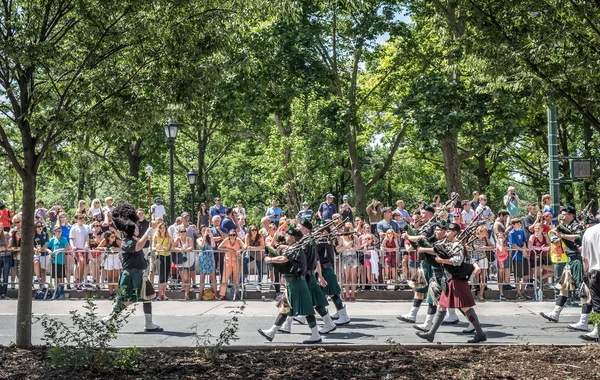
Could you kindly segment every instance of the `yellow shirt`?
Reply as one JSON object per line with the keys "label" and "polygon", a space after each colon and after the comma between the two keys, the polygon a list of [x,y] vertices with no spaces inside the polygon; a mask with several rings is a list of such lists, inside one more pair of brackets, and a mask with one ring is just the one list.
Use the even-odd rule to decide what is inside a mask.
{"label": "yellow shirt", "polygon": [[[160,245],[165,248],[168,248],[169,246],[169,238],[168,236],[163,238],[157,236],[156,239],[156,243]],[[156,255],[161,256],[170,256],[170,251],[158,251],[157,250]]]}

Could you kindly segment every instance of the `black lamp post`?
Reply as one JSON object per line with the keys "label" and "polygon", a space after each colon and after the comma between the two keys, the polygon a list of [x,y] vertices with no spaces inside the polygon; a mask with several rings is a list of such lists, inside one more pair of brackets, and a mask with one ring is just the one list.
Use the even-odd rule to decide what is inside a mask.
{"label": "black lamp post", "polygon": [[187,175],[188,179],[188,183],[190,184],[191,190],[191,224],[194,224],[194,189],[198,176],[198,174],[192,169],[191,168]]}
{"label": "black lamp post", "polygon": [[175,141],[178,131],[179,125],[169,118],[165,124],[164,127],[165,134],[167,138],[170,150],[170,223],[174,223],[175,219],[174,202],[175,204],[174,189],[174,171],[173,167],[174,157],[174,145]]}

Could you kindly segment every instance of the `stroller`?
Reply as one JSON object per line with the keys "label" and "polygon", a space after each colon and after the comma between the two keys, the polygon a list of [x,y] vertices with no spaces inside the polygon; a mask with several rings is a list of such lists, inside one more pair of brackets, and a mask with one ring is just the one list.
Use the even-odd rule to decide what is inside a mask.
{"label": "stroller", "polygon": [[170,290],[182,290],[182,281],[176,264],[173,264],[172,263],[168,281]]}

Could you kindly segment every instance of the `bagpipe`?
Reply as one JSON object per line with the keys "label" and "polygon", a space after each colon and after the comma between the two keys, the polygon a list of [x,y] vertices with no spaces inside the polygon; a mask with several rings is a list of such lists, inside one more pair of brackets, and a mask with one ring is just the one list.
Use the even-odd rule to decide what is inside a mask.
{"label": "bagpipe", "polygon": [[[416,229],[408,223],[405,225],[404,230],[409,236],[415,236],[422,235],[434,225],[438,223],[437,219],[439,218],[440,212],[444,210],[459,198],[459,194],[456,194],[446,202],[443,207],[436,211],[429,221],[424,224]],[[411,246],[416,250],[420,244],[411,241]],[[420,218],[415,221],[415,225],[423,219],[424,218]],[[421,241],[418,242],[421,243]]]}

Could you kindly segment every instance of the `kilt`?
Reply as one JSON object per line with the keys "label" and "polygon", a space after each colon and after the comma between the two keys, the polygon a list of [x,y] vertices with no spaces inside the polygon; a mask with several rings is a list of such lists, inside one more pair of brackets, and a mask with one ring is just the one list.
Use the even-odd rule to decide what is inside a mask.
{"label": "kilt", "polygon": [[326,295],[338,295],[341,293],[341,289],[334,271],[331,267],[330,269],[322,269],[322,274],[324,278],[327,282],[327,286],[323,288],[323,293]]}
{"label": "kilt", "polygon": [[[439,268],[433,268],[433,266],[431,270],[432,274],[432,277],[435,277],[440,287],[441,287],[442,284],[443,270]],[[435,303],[433,298],[428,294],[427,301],[428,305],[434,305]]]}
{"label": "kilt", "polygon": [[311,294],[312,299],[312,303],[314,307],[320,307],[318,306],[326,307],[329,305],[322,289],[318,283],[316,277],[314,273],[310,273],[310,280],[308,283],[309,290]]}
{"label": "kilt", "polygon": [[475,302],[467,280],[464,280],[452,278],[448,283],[446,292],[442,292],[438,305],[447,308],[462,308],[475,306]]}
{"label": "kilt", "polygon": [[127,270],[123,270],[119,282],[119,293],[123,292],[123,302],[137,302],[140,294],[143,280],[143,272],[130,272]]}
{"label": "kilt", "polygon": [[566,267],[570,268],[573,279],[574,280],[576,289],[580,289],[579,288],[584,281],[585,279],[585,275],[582,260],[580,259],[572,259],[574,260],[569,259],[571,260],[567,263]]}
{"label": "kilt", "polygon": [[288,314],[289,316],[310,315],[314,315],[314,311],[310,292],[308,286],[304,277],[298,278],[294,276],[286,276],[287,288],[287,296],[291,309]]}
{"label": "kilt", "polygon": [[415,292],[426,294],[427,294],[429,287],[429,281],[432,277],[433,273],[431,265],[424,262],[422,264],[424,274],[427,281],[427,284],[422,288],[415,289]]}

